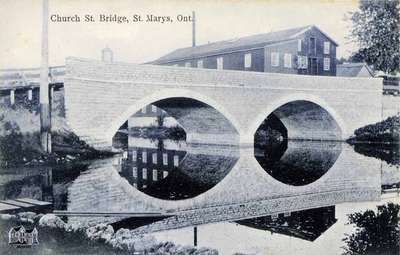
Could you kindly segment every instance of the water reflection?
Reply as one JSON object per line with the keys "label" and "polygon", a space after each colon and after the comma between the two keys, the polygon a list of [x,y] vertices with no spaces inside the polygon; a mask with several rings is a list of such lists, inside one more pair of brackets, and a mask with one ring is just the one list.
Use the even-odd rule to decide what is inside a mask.
{"label": "water reflection", "polygon": [[380,159],[388,164],[393,165],[400,165],[400,144],[375,144],[359,143],[353,145],[355,151],[363,155]]}
{"label": "water reflection", "polygon": [[[0,169],[0,200],[9,200],[27,198],[52,203],[52,209],[61,210],[67,209],[68,197],[68,188],[77,177],[88,168],[89,163],[80,163],[78,164],[48,167],[50,166],[23,167],[15,168]],[[29,209],[36,211],[36,208]]]}
{"label": "water reflection", "polygon": [[309,241],[313,241],[321,235],[334,224],[338,221],[335,217],[335,206],[326,206],[328,207],[323,207],[291,212],[284,213],[270,216],[266,216],[236,221],[238,223],[253,228],[263,230],[267,230],[271,232],[291,236]]}
{"label": "water reflection", "polygon": [[[238,252],[249,253],[248,246],[269,249],[275,254],[319,254],[325,246],[334,247],[325,254],[341,254],[343,235],[346,231],[351,234],[352,228],[345,224],[348,214],[365,205],[365,200],[374,205],[381,203],[381,186],[399,183],[399,168],[380,171],[381,160],[357,154],[349,145],[331,142],[303,142],[282,140],[268,150],[256,149],[256,159],[252,149],[211,146],[189,146],[185,143],[168,140],[154,140],[126,137],[121,155],[76,166],[59,169],[49,168],[18,169],[9,174],[0,171],[0,190],[3,199],[29,197],[53,202],[54,209],[72,212],[132,212],[160,211],[176,214],[172,217],[147,218],[109,217],[68,217],[68,223],[81,225],[103,223],[112,224],[116,230],[120,227],[134,229],[136,234],[150,233],[163,236],[160,240],[175,238],[174,242],[181,244],[192,244],[193,226],[198,226],[199,244],[216,248],[223,254]],[[306,185],[325,175],[319,182]],[[260,168],[261,162],[270,168]]]}
{"label": "water reflection", "polygon": [[148,195],[158,198],[168,200],[177,200],[191,198],[203,193],[212,188],[224,178],[234,166],[239,157],[238,151],[234,149],[227,154],[213,154],[216,146],[207,146],[189,147],[183,142],[178,142],[170,140],[152,140],[140,138],[129,137],[127,149],[123,153],[124,157],[120,166],[120,175],[128,180],[131,185]]}
{"label": "water reflection", "polygon": [[257,160],[267,173],[277,180],[283,183],[296,186],[307,185],[321,178],[334,164],[338,158],[342,150],[342,144],[339,142],[335,142],[303,141],[289,141],[285,139],[280,141],[262,146],[255,146],[255,156]]}

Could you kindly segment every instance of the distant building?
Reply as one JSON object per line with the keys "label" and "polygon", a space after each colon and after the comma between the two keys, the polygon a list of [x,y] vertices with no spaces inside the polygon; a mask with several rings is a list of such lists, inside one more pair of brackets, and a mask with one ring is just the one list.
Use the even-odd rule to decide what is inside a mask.
{"label": "distant building", "polygon": [[129,118],[126,128],[141,127],[154,126],[158,126],[171,127],[178,126],[178,122],[166,112],[160,108],[159,108],[151,104],[144,107]]}
{"label": "distant building", "polygon": [[346,63],[337,65],[337,76],[348,77],[372,77],[383,78],[383,94],[393,95],[396,96],[400,95],[400,77],[396,76],[387,75],[382,72],[375,73],[366,63]]}
{"label": "distant building", "polygon": [[109,63],[113,62],[113,52],[108,46],[102,50],[101,54],[101,58],[103,62],[109,62]]}
{"label": "distant building", "polygon": [[326,34],[314,25],[249,36],[231,40],[221,41],[197,46],[178,49],[150,63],[151,64],[216,69],[233,70],[239,70],[280,73],[336,76],[336,48],[338,44]]}
{"label": "distant building", "polygon": [[36,228],[31,229],[27,230],[22,226],[17,227],[11,228],[8,234],[9,236],[9,244],[12,245],[20,245],[29,246],[38,244],[38,232]]}
{"label": "distant building", "polygon": [[367,64],[363,63],[345,63],[343,64],[337,65],[336,70],[337,68],[337,76],[348,77],[374,77],[374,75],[373,71]]}

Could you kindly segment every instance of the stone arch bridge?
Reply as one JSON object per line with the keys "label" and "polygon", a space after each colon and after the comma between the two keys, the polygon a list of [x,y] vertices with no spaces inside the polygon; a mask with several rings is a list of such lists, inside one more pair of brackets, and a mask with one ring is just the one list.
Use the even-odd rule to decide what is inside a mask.
{"label": "stone arch bridge", "polygon": [[132,115],[147,105],[152,104],[163,109],[180,123],[187,134],[187,142],[192,143],[244,144],[252,145],[255,133],[264,120],[272,113],[279,118],[288,130],[288,137],[292,139],[343,140],[351,136],[355,129],[381,120],[381,79],[294,75],[191,68],[120,63],[111,63],[71,57],[66,59],[66,74],[64,83],[66,115],[68,123],[75,133],[91,145],[100,149],[109,148],[112,142],[112,138],[121,125]]}

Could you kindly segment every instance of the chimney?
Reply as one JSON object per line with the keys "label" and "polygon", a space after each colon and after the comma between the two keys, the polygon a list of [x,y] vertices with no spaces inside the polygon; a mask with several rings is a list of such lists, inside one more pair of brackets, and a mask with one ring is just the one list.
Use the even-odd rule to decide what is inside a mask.
{"label": "chimney", "polygon": [[109,62],[109,63],[113,62],[113,53],[111,49],[107,46],[105,46],[107,47],[102,50],[102,56],[101,58],[103,62]]}
{"label": "chimney", "polygon": [[196,12],[192,11],[192,47],[195,47],[196,45],[195,30],[195,13]]}

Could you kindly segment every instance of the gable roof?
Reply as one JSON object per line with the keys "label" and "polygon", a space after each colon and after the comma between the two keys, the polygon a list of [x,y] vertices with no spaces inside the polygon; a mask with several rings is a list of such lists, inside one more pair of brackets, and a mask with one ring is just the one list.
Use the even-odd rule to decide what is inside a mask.
{"label": "gable roof", "polygon": [[337,65],[336,75],[338,76],[347,77],[355,77],[359,74],[363,67],[365,67],[372,77],[374,76],[373,72],[367,64],[361,62],[359,63],[348,63]]}
{"label": "gable roof", "polygon": [[228,52],[253,48],[263,47],[275,43],[293,40],[299,38],[303,34],[310,29],[316,29],[320,32],[335,45],[338,46],[336,42],[314,25],[300,27],[277,31],[268,33],[249,36],[228,40],[221,41],[192,47],[180,48],[150,63],[153,64],[159,64],[182,60],[204,57],[212,55],[221,54]]}

